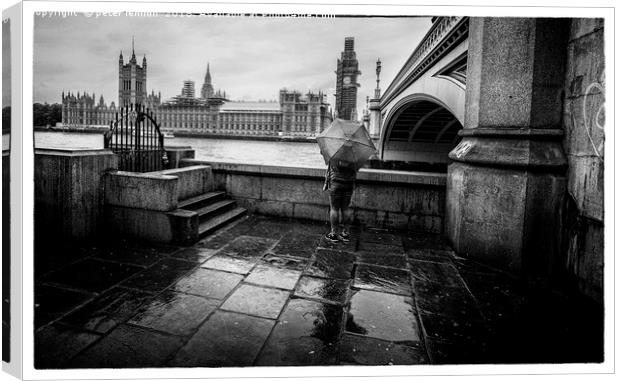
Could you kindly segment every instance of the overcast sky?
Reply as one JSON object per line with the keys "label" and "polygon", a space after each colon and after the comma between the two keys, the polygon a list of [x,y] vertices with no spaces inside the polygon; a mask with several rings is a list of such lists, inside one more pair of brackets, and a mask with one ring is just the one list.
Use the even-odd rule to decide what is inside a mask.
{"label": "overcast sky", "polygon": [[189,79],[196,82],[196,94],[200,92],[208,61],[215,89],[224,89],[231,100],[277,100],[279,90],[284,87],[301,91],[323,91],[329,94],[328,101],[333,105],[334,97],[336,61],[344,47],[344,37],[355,36],[355,48],[362,72],[358,97],[358,110],[364,109],[366,95],[372,95],[375,87],[375,61],[380,57],[383,64],[381,89],[385,89],[429,28],[431,18],[303,18],[195,17],[191,18],[110,16],[97,18],[81,15],[70,17],[35,17],[34,46],[34,101],[52,103],[61,101],[61,91],[83,92],[103,94],[106,102],[118,102],[118,57],[121,49],[126,62],[131,57],[131,37],[135,35],[135,50],[139,64],[146,53],[148,66],[147,90],[161,91],[164,100],[179,94],[184,80]]}

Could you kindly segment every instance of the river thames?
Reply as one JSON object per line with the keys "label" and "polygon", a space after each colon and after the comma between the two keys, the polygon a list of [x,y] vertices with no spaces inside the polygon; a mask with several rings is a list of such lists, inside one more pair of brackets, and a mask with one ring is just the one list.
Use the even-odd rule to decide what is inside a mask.
{"label": "river thames", "polygon": [[[315,142],[287,142],[204,138],[183,137],[165,138],[165,146],[191,146],[195,151],[195,159],[218,162],[230,162],[250,164],[277,165],[318,168],[326,168],[318,146]],[[95,133],[80,133],[36,131],[35,136],[35,148],[75,149],[103,149],[103,135]]]}

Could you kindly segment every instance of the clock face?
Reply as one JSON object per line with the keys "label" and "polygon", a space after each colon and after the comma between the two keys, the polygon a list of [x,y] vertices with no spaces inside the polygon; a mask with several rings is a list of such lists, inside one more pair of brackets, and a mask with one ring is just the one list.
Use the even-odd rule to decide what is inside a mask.
{"label": "clock face", "polygon": [[351,82],[351,80],[349,76],[345,76],[343,79],[343,83],[346,85],[350,84]]}

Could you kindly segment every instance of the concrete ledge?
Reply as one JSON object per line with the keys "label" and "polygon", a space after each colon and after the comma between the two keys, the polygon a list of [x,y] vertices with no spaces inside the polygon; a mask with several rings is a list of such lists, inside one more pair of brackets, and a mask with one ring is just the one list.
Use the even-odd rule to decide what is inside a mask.
{"label": "concrete ledge", "polygon": [[[245,174],[249,174],[263,176],[324,179],[325,169],[319,168],[295,167],[229,163],[225,162],[211,162],[195,159],[182,159],[180,162],[181,167],[193,165],[209,165],[214,172],[221,172]],[[445,187],[446,183],[446,173],[440,173],[415,172],[403,171],[395,171],[363,168],[358,173],[357,182],[374,182],[436,186]]]}
{"label": "concrete ledge", "polygon": [[179,181],[178,190],[179,190],[178,199],[181,200],[203,194],[213,189],[214,183],[211,167],[203,165],[196,165],[187,167],[170,169],[156,172],[149,173],[154,175],[173,176],[178,177]]}
{"label": "concrete ledge", "polygon": [[157,211],[170,211],[176,209],[178,204],[179,186],[179,177],[161,174],[128,172],[118,171],[118,172],[106,174],[104,178],[105,196],[105,204],[110,205],[139,209],[143,209]]}

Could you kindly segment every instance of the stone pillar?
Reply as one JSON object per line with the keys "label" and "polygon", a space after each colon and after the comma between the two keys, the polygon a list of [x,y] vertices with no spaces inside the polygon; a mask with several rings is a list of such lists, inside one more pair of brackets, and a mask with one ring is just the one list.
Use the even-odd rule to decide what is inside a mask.
{"label": "stone pillar", "polygon": [[470,23],[465,116],[465,126],[461,132],[462,140],[448,155],[454,162],[448,167],[446,222],[446,233],[458,254],[479,260],[531,279],[548,279],[552,259],[560,247],[560,212],[566,185],[565,173],[566,159],[562,147],[562,105],[567,39],[567,21],[562,19],[509,18],[471,18]]}
{"label": "stone pillar", "polygon": [[381,128],[381,113],[379,105],[381,99],[371,99],[369,105],[370,114],[369,129],[369,133],[373,138],[377,138],[380,136]]}

